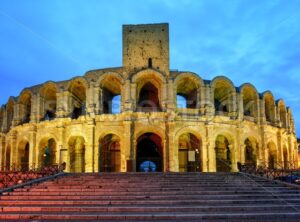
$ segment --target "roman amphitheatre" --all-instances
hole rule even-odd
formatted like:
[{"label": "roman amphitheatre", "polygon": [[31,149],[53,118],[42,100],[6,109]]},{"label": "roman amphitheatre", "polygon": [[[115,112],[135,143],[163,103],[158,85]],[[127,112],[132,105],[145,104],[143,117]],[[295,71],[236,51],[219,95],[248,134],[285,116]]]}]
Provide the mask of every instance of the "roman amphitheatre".
[{"label": "roman amphitheatre", "polygon": [[26,169],[65,163],[68,172],[126,172],[143,170],[140,165],[145,161],[152,161],[155,171],[172,172],[196,171],[200,172],[237,171],[238,164],[252,163],[273,168],[297,164],[297,143],[292,113],[282,99],[276,100],[271,91],[259,92],[250,82],[236,87],[230,79],[224,76],[218,76],[211,80],[205,80],[197,73],[173,70],[169,66],[169,35],[168,24],[156,24],[152,25],[123,25],[123,67],[109,68],[88,71],[84,75],[60,82],[50,81],[34,86],[25,87],[17,97],[10,97],[7,103],[1,107],[0,119],[1,131],[1,168],[21,167]]}]

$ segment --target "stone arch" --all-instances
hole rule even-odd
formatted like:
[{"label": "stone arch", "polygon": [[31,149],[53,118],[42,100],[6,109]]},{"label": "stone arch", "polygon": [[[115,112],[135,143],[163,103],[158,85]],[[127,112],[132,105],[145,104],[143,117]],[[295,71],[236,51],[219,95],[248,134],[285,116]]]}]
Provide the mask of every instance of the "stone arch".
[{"label": "stone arch", "polygon": [[[121,106],[120,108],[122,97],[122,90],[124,82],[123,78],[117,73],[115,73],[109,72],[102,75],[100,77],[98,81],[99,85],[99,93],[100,113],[106,113],[104,114],[121,112]],[[119,102],[114,102],[114,98],[118,98]]]},{"label": "stone arch", "polygon": [[39,93],[41,98],[41,102],[40,107],[41,107],[40,112],[42,121],[43,120],[51,120],[55,118],[56,117],[57,101],[57,97],[58,89],[57,85],[53,82],[47,82],[41,87]]},{"label": "stone arch", "polygon": [[120,138],[119,136],[115,134],[110,133],[99,138],[99,172],[121,172],[121,155]]},{"label": "stone arch", "polygon": [[164,84],[166,81],[165,76],[161,73],[151,69],[146,69],[148,70],[144,70],[137,73],[132,76],[132,82],[136,84],[136,102],[137,110],[142,112],[147,111],[151,112],[152,111],[161,111],[163,108],[162,100],[163,101],[165,95],[163,94],[164,92],[163,88],[165,84]]},{"label": "stone arch", "polygon": [[247,137],[244,141],[244,143],[245,149],[244,147],[245,164],[247,164],[256,165],[257,163],[258,158],[259,154],[258,140],[254,137],[250,136],[251,137]]},{"label": "stone arch", "polygon": [[68,148],[69,160],[67,164],[69,169],[70,169],[70,172],[74,172],[79,173],[85,172],[85,139],[81,136],[71,136],[68,141]]},{"label": "stone arch", "polygon": [[156,134],[163,140],[165,137],[164,133],[165,131],[164,129],[158,126],[146,126],[148,127],[144,127],[139,130],[138,129],[135,133],[135,137],[136,139],[142,135],[146,133],[151,133]]},{"label": "stone arch", "polygon": [[213,103],[215,108],[216,114],[221,114],[223,115],[227,113],[236,112],[236,100],[235,95],[236,97],[236,91],[232,81],[227,78],[223,76],[219,76],[215,78],[214,78],[211,83],[211,87],[213,92],[214,97],[214,101]]},{"label": "stone arch", "polygon": [[18,144],[18,157],[17,164],[22,170],[27,171],[30,169],[29,162],[30,144],[28,139],[22,139]]},{"label": "stone arch", "polygon": [[252,84],[248,83],[244,84],[240,87],[243,103],[243,112],[244,116],[248,116],[256,118],[259,116],[258,101],[259,98],[258,93],[256,89]]},{"label": "stone arch", "polygon": [[216,137],[215,141],[216,165],[216,171],[219,172],[229,172],[233,170],[233,166],[234,154],[234,143],[232,137],[228,134],[224,132],[223,133],[219,133]]},{"label": "stone arch", "polygon": [[278,157],[277,152],[277,148],[274,142],[272,141],[271,141],[267,143],[268,155],[268,168],[272,169],[276,169],[278,164],[277,159]]},{"label": "stone arch", "polygon": [[69,105],[71,109],[71,117],[72,119],[76,119],[82,115],[84,115],[86,110],[86,103],[88,84],[86,80],[84,78],[80,77],[76,77],[69,82],[67,88],[70,93]]},{"label": "stone arch", "polygon": [[201,137],[200,137],[195,134],[190,132],[186,132],[179,135],[177,140],[178,146],[178,156],[179,172],[201,172],[203,167],[202,166],[202,142]]},{"label": "stone arch", "polygon": [[[177,102],[177,107],[182,108],[199,108],[200,104],[200,89],[204,84],[202,79],[197,75],[193,73],[180,73],[176,78],[174,81],[175,95],[180,96],[181,96],[185,99],[186,103],[181,105],[183,106],[179,106],[178,101]],[[177,100],[178,99],[176,98],[175,102]]]},{"label": "stone arch", "polygon": [[286,106],[283,100],[284,99],[281,99],[277,101],[278,112],[280,121],[281,123],[281,127],[286,128],[288,127],[287,115],[287,111]]},{"label": "stone arch", "polygon": [[31,115],[32,97],[32,92],[29,90],[23,90],[20,95],[18,100],[19,106],[19,113],[20,123],[29,123],[30,121]]},{"label": "stone arch", "polygon": [[265,117],[267,122],[275,123],[275,102],[273,94],[269,91],[267,91],[263,93],[263,97],[265,109]]},{"label": "stone arch", "polygon": [[159,171],[157,172],[163,171],[164,167],[163,166],[164,154],[162,138],[157,134],[149,132],[147,132],[137,137],[136,142],[136,167],[137,171],[142,172],[155,171]]},{"label": "stone arch", "polygon": [[57,155],[57,143],[54,137],[44,137],[44,138],[40,140],[38,147],[38,160],[39,164],[37,164],[41,167],[49,166],[57,164],[58,161],[56,157]]},{"label": "stone arch", "polygon": [[9,131],[13,124],[14,116],[14,111],[15,101],[12,96],[11,98],[10,96],[10,98],[7,104],[6,109],[6,115],[7,127],[6,127],[8,132]]}]

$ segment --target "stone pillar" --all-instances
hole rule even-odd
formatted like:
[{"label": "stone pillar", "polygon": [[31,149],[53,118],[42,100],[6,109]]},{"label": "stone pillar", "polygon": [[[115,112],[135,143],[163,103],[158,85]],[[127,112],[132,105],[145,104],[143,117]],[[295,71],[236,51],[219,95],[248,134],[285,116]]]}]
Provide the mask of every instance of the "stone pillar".
[{"label": "stone pillar", "polygon": [[85,172],[95,172],[95,158],[96,158],[94,154],[95,154],[96,145],[95,140],[95,120],[91,118],[87,119],[86,134],[87,132],[87,140],[85,144]]},{"label": "stone pillar", "polygon": [[205,115],[206,112],[205,109],[207,102],[206,103],[207,98],[206,98],[207,96],[206,89],[205,85],[202,85],[199,90],[200,91],[199,94],[200,92],[199,100],[197,102],[200,109],[200,115]]},{"label": "stone pillar", "polygon": [[237,103],[238,111],[237,113],[238,119],[242,121],[244,116],[244,112],[243,99],[243,94],[241,93],[239,94],[237,94]]},{"label": "stone pillar", "polygon": [[124,111],[128,111],[132,110],[132,101],[131,94],[130,85],[131,87],[130,82],[130,80],[126,80],[125,83],[125,87],[124,87],[125,89],[123,95],[124,98],[122,98],[122,103],[125,103],[123,104],[124,110]]},{"label": "stone pillar", "polygon": [[132,107],[132,111],[135,111],[136,109],[136,105],[138,101],[137,100],[137,92],[138,94],[137,90],[137,86],[136,83],[132,83],[131,86],[131,93]]},{"label": "stone pillar", "polygon": [[1,131],[3,132],[7,132],[9,129],[8,130],[7,119],[7,108],[6,108],[3,114],[3,118],[2,129]]},{"label": "stone pillar", "polygon": [[174,90],[174,85],[172,81],[173,80],[169,80],[168,84],[167,85],[167,95],[168,93],[167,98],[168,98],[167,101],[167,108],[169,111],[173,111],[175,110],[177,106],[176,102],[177,100],[176,96],[177,96],[175,91]]},{"label": "stone pillar", "polygon": [[232,101],[231,101],[232,103],[231,110],[229,110],[229,116],[232,118],[236,118],[237,116],[237,103],[236,98],[237,100],[236,95],[236,94],[237,93],[233,92],[231,94]]},{"label": "stone pillar", "polygon": [[216,172],[216,159],[215,142],[213,137],[212,139],[213,131],[213,125],[209,124],[208,124],[204,127],[206,127],[206,138],[207,152],[208,158],[207,156],[208,161],[207,164],[208,168],[208,172]]},{"label": "stone pillar", "polygon": [[39,119],[38,117],[39,111],[38,112],[39,107],[39,103],[38,94],[32,94],[31,104],[31,108],[30,123],[37,123]]},{"label": "stone pillar", "polygon": [[245,153],[246,145],[245,144],[241,144],[240,147],[240,158],[241,164],[245,164]]},{"label": "stone pillar", "polygon": [[236,148],[236,144],[230,144],[229,146],[229,150],[230,150],[232,155],[231,158],[232,160],[230,161],[232,161],[231,165],[232,169],[232,172],[238,172],[237,163],[237,155]]},{"label": "stone pillar", "polygon": [[201,154],[202,160],[201,159],[202,164],[202,172],[209,172],[208,157],[208,152],[209,142],[206,137],[205,137],[202,142],[202,147],[200,148],[202,155]]},{"label": "stone pillar", "polygon": [[83,140],[81,138],[77,138],[75,142],[74,152],[75,154],[75,161],[74,166],[75,172],[82,172],[83,167],[82,162],[83,164],[83,145],[84,147]]},{"label": "stone pillar", "polygon": [[10,162],[13,167],[16,167],[16,165],[18,162],[19,154],[18,156],[17,138],[17,134],[16,136],[15,132],[12,132],[11,136],[10,134],[11,147],[10,147],[11,149]]},{"label": "stone pillar", "polygon": [[124,127],[123,142],[123,147],[121,147],[121,162],[123,157],[126,164],[125,171],[135,171],[135,166],[133,166],[134,158],[135,160],[134,150],[135,148],[133,142],[134,130],[134,126],[132,121],[131,121],[129,117],[127,120],[123,122]]},{"label": "stone pillar", "polygon": [[[169,121],[166,125],[166,133],[165,135],[167,140],[166,147],[167,145],[166,149],[167,153],[166,154],[167,156],[168,166],[166,169],[167,172],[177,172],[179,171],[177,165],[178,167],[178,148],[178,144],[175,144],[175,125],[174,121]],[[175,148],[177,151],[177,152],[175,152]]]},{"label": "stone pillar", "polygon": [[33,127],[30,129],[29,136],[29,145],[30,143],[29,152],[29,169],[34,169],[38,167],[38,161],[37,163],[36,158],[37,152],[35,151],[39,148],[37,147],[36,134],[36,129],[37,128]]}]

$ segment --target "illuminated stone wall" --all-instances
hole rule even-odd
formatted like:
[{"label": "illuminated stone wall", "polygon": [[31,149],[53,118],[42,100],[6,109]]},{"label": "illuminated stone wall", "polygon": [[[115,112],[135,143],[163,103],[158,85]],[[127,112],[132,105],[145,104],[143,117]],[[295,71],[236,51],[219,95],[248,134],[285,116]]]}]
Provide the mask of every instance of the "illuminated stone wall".
[{"label": "illuminated stone wall", "polygon": [[[291,109],[287,108],[283,100],[276,101],[270,91],[259,93],[253,85],[248,83],[236,88],[227,77],[220,76],[210,80],[204,80],[197,74],[190,72],[170,71],[169,64],[168,24],[153,25],[124,26],[123,35],[123,67],[102,69],[89,71],[82,76],[60,82],[50,81],[36,86],[25,88],[18,97],[11,97],[0,111],[0,165],[2,169],[24,166],[34,168],[66,162],[67,170],[72,172],[127,171],[139,170],[135,164],[139,154],[137,148],[140,141],[152,141],[159,156],[162,171],[201,171],[205,172],[226,171],[236,171],[238,163],[249,163],[277,168],[298,166],[298,149]],[[177,98],[183,98],[184,104],[178,105]]]}]

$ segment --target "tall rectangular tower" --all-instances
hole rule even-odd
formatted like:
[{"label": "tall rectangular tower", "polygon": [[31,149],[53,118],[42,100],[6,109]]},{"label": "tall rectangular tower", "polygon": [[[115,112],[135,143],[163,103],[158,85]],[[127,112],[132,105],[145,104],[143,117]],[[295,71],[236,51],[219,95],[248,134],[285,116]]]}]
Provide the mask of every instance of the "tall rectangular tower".
[{"label": "tall rectangular tower", "polygon": [[155,24],[133,25],[123,25],[123,67],[128,69],[129,71],[141,69],[146,68],[152,68],[160,70],[164,72],[168,75],[169,71],[169,27],[168,23],[163,23],[159,24]]}]

